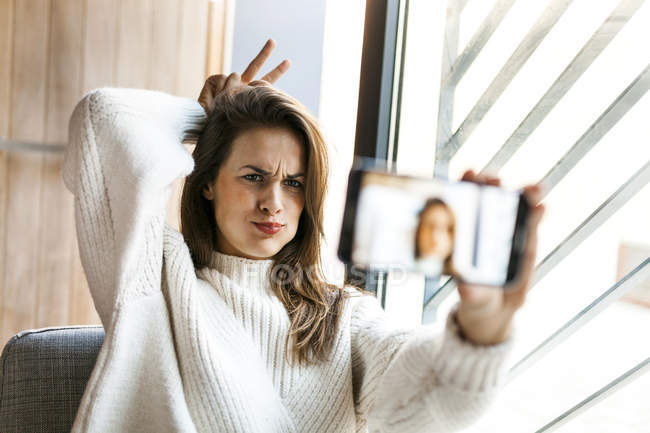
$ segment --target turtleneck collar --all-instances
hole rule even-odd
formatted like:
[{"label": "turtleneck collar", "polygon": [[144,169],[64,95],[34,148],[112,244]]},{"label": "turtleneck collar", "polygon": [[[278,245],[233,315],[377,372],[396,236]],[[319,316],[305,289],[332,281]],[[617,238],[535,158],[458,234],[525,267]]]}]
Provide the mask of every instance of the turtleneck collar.
[{"label": "turtleneck collar", "polygon": [[273,259],[250,259],[226,254],[213,250],[210,262],[208,266],[224,275],[237,284],[243,287],[253,287],[265,290],[270,290],[269,273],[273,264]]}]

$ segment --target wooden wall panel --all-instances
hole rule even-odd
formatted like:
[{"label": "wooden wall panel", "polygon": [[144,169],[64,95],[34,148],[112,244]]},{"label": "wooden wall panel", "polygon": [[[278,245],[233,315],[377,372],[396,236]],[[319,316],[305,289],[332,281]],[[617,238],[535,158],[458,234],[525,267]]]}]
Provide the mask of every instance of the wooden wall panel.
[{"label": "wooden wall panel", "polygon": [[158,0],[153,4],[152,17],[152,22],[149,77],[147,87],[154,90],[158,90],[169,93],[175,93],[176,87],[179,52],[179,41],[178,34],[181,20],[179,0]]},{"label": "wooden wall panel", "polygon": [[[207,73],[217,67],[223,30],[218,28],[224,21],[219,15],[225,2],[216,2],[209,11],[208,0],[0,0],[0,136],[21,141],[44,143],[66,143],[69,117],[75,105],[84,94],[93,89],[108,86],[147,88],[193,98],[197,97]],[[99,324],[100,320],[94,308],[80,259],[74,224],[73,196],[64,187],[61,176],[62,153],[0,151],[0,345],[18,331],[37,327],[80,324]],[[178,229],[178,209],[182,180],[177,180],[169,203],[168,222]],[[208,50],[212,53],[210,65],[205,61]]]},{"label": "wooden wall panel", "polygon": [[85,0],[84,5],[85,16],[82,55],[82,95],[95,88],[114,86],[115,82],[116,56],[118,33],[118,22],[117,15],[120,2],[115,0]]},{"label": "wooden wall panel", "polygon": [[70,115],[80,97],[82,60],[81,56],[82,48],[83,0],[53,0],[50,21],[50,59],[48,64],[47,113],[47,125],[45,141],[49,143],[67,143],[68,133],[67,128]]},{"label": "wooden wall panel", "polygon": [[13,44],[13,57],[11,91],[11,110],[10,135],[14,138],[21,140],[41,142],[44,138],[47,67],[48,53],[50,0],[17,0],[15,4],[15,10]]},{"label": "wooden wall panel", "polygon": [[[63,154],[44,154],[42,180],[42,197],[40,223],[41,231],[39,249],[40,255],[36,327],[54,326],[69,321],[69,298],[68,294],[71,278],[72,243],[75,239],[73,204],[73,196],[64,186],[61,175]],[[69,117],[78,99],[81,89],[80,83],[83,12],[83,0],[54,0],[52,4],[50,23],[50,58],[48,64],[48,79],[45,141],[51,143],[67,142],[67,126]]]},{"label": "wooden wall panel", "polygon": [[149,82],[149,78],[151,51],[152,5],[151,0],[120,0],[120,6],[118,14],[118,37],[116,67],[116,85],[121,87],[146,88]]},{"label": "wooden wall panel", "polygon": [[[13,0],[0,0],[0,137],[8,136],[10,109],[10,79],[12,64],[13,38]],[[6,212],[8,174],[8,152],[0,150],[0,344],[3,344],[2,321],[5,299],[5,278],[6,236],[7,226],[5,217]]]},{"label": "wooden wall panel", "polygon": [[225,35],[226,13],[226,0],[217,0],[209,2],[208,19],[208,26],[206,64],[206,77],[212,75],[222,73],[223,69],[224,43]]},{"label": "wooden wall panel", "polygon": [[180,56],[176,94],[183,97],[197,98],[199,94],[205,79],[208,26],[208,2],[200,1],[183,1],[181,10],[182,20],[179,31],[180,47]]},{"label": "wooden wall panel", "polygon": [[[39,228],[44,227],[39,218],[41,199],[41,172],[43,155],[35,153],[25,153],[11,152],[8,159],[8,167],[4,287],[4,299],[0,341],[5,341],[17,330],[35,327],[36,301],[38,293],[39,257],[38,251],[39,239]],[[11,112],[9,128],[9,136],[20,140],[40,142],[44,141],[48,44],[50,0],[20,0],[15,3],[15,23],[13,39],[13,56],[11,91]]]},{"label": "wooden wall panel", "polygon": [[10,84],[12,52],[13,20],[13,0],[0,0],[0,136],[8,136],[8,131],[10,108],[10,102],[9,98],[10,92]]}]

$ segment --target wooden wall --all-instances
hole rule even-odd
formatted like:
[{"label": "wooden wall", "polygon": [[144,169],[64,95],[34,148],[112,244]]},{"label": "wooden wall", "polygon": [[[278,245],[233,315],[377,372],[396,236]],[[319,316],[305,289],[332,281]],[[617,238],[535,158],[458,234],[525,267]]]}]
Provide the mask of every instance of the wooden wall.
[{"label": "wooden wall", "polygon": [[[186,97],[196,98],[207,75],[221,72],[226,1],[189,0],[0,0],[0,136],[16,140],[51,144],[67,142],[68,119],[77,101],[88,91],[96,87],[112,86],[154,89]],[[26,329],[72,324],[100,324],[94,309],[78,254],[74,223],[73,198],[64,186],[61,178],[62,152],[0,151],[0,344],[4,344],[13,334]],[[178,181],[168,211],[168,222],[178,228],[178,196],[182,183]]]}]

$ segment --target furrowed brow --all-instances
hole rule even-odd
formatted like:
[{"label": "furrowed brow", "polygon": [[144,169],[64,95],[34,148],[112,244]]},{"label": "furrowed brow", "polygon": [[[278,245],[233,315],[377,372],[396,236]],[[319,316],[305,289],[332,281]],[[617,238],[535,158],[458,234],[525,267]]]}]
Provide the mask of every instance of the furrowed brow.
[{"label": "furrowed brow", "polygon": [[245,165],[241,167],[240,166],[240,170],[247,168],[249,168],[260,174],[267,175],[271,174],[270,172],[262,169],[258,167],[251,165]]},{"label": "furrowed brow", "polygon": [[[266,175],[270,175],[272,173],[255,166],[248,164],[241,167],[240,166],[240,170],[247,168],[251,169],[260,174]],[[298,174],[293,174],[287,175],[287,178],[294,179],[294,178],[303,177],[305,176],[304,173],[296,173]]]}]

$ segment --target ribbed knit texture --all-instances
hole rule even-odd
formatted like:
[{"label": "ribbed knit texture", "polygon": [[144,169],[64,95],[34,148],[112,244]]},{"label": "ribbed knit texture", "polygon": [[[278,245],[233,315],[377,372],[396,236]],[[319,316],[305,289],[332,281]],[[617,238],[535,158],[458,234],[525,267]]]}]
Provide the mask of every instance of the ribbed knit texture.
[{"label": "ribbed knit texture", "polygon": [[195,269],[182,235],[163,222],[173,180],[191,173],[195,163],[180,141],[200,132],[206,117],[197,101],[148,90],[105,88],[86,94],[72,114],[63,168],[64,183],[75,196],[75,215],[79,248],[93,300],[107,334],[79,408],[72,432],[365,432],[451,432],[474,421],[487,408],[501,384],[511,340],[492,347],[479,347],[462,340],[450,314],[443,335],[436,335],[430,327],[403,329],[390,327],[377,300],[348,287],[339,329],[329,361],[305,367],[287,362],[286,341],[290,323],[285,308],[269,287],[270,260],[252,260],[214,252],[208,267]]}]

